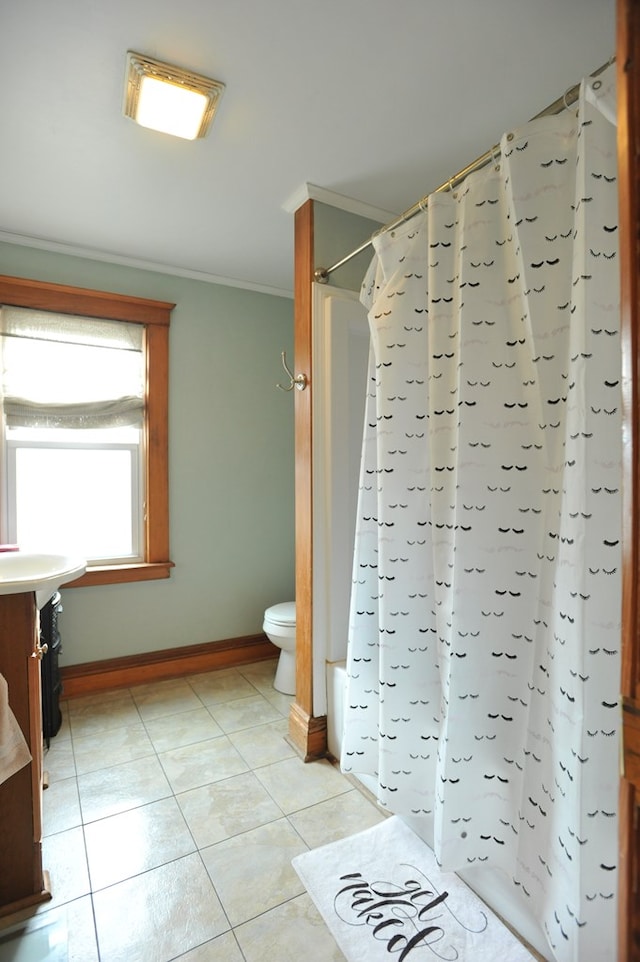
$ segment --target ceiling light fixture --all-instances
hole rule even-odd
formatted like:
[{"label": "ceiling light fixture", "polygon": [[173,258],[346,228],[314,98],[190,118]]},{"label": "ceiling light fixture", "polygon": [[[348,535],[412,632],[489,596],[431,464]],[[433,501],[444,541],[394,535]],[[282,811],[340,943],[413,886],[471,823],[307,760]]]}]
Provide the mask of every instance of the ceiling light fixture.
[{"label": "ceiling light fixture", "polygon": [[124,114],[143,126],[190,140],[205,137],[225,87],[223,83],[128,50],[125,92],[123,108]]}]

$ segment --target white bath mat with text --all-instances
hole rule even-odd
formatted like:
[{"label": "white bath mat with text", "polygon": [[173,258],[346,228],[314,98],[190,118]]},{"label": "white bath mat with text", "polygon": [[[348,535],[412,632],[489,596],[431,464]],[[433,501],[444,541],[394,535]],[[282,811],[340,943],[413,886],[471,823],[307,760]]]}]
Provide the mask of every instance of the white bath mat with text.
[{"label": "white bath mat with text", "polygon": [[358,834],[297,856],[291,862],[341,949],[350,962],[422,962],[426,960],[454,962],[531,962],[533,956],[473,892],[453,873],[440,873],[431,849],[400,819],[394,816]]}]

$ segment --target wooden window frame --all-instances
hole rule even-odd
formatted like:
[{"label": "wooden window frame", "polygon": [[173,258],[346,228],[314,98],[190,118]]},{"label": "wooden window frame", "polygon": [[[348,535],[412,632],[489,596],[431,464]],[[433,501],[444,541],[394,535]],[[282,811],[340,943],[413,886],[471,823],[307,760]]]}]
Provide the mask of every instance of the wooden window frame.
[{"label": "wooden window frame", "polygon": [[169,577],[173,564],[169,559],[168,425],[168,390],[169,328],[171,312],[176,304],[8,276],[0,276],[0,304],[143,324],[146,336],[145,461],[144,465],[146,498],[143,541],[144,560],[139,562],[90,567],[83,576],[64,586],[71,587],[156,580]]}]

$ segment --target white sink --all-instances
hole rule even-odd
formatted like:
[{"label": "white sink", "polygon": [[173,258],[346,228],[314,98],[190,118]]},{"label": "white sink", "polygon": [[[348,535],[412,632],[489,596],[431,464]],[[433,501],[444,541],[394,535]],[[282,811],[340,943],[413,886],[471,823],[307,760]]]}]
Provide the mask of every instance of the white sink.
[{"label": "white sink", "polygon": [[37,605],[40,609],[46,604],[60,586],[81,576],[86,571],[86,561],[75,556],[56,554],[21,551],[0,552],[0,595],[35,592]]}]

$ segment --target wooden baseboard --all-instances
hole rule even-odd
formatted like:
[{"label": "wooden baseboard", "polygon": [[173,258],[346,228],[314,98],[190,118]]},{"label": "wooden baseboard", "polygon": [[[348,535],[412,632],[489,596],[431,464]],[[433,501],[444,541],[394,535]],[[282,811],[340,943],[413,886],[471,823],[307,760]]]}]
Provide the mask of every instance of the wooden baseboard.
[{"label": "wooden baseboard", "polygon": [[295,701],[291,706],[289,717],[289,739],[291,744],[306,762],[324,758],[327,753],[327,716],[314,717],[309,715]]},{"label": "wooden baseboard", "polygon": [[33,910],[39,905],[52,900],[52,892],[49,871],[43,870],[43,887],[41,891],[32,894],[16,901],[4,905],[0,907],[1,928],[12,926],[10,925],[23,921],[27,916],[31,916]]},{"label": "wooden baseboard", "polygon": [[248,663],[276,658],[279,651],[262,633],[228,640],[157,651],[61,668],[63,698],[71,697],[183,676],[189,674],[239,666]]}]

